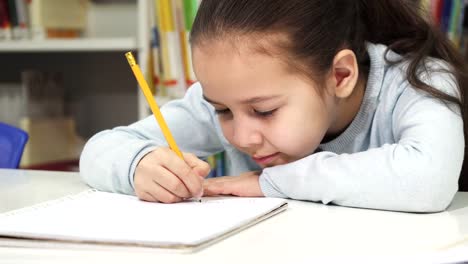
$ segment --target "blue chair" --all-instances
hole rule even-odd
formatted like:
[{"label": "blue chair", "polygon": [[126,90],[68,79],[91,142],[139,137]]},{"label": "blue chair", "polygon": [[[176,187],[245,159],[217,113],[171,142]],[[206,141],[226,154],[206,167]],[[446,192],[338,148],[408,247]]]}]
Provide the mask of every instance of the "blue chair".
[{"label": "blue chair", "polygon": [[0,122],[0,168],[10,168],[15,169],[19,167],[20,161],[23,154],[24,148],[29,137],[27,133],[20,129],[10,125]]}]

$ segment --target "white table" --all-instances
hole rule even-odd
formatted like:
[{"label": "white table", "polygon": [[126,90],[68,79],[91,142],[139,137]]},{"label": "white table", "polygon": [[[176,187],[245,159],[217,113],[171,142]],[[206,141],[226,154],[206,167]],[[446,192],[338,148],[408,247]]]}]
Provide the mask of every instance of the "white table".
[{"label": "white table", "polygon": [[[106,246],[99,248],[18,248],[0,247],[0,263],[139,263],[139,261],[158,263],[231,263],[242,264],[242,262],[277,263],[309,262],[317,259],[328,260],[343,256],[359,258],[364,257],[382,261],[400,256],[415,255],[425,255],[461,245],[468,245],[468,193],[459,192],[448,210],[442,213],[430,214],[414,214],[329,206],[309,202],[289,201],[289,208],[284,212],[200,251],[193,253],[181,253],[142,248],[122,248]],[[0,213],[89,189],[81,180],[78,173],[17,170],[8,170],[0,169]]]}]

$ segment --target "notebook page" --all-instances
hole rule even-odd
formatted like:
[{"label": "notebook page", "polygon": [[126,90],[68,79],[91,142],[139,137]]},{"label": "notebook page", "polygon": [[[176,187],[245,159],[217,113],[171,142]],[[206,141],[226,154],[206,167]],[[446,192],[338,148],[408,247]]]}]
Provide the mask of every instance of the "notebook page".
[{"label": "notebook page", "polygon": [[150,245],[154,246],[187,245],[195,245],[211,239],[242,226],[268,213],[285,204],[284,199],[268,198],[253,198],[225,197],[205,199],[200,203],[195,201],[189,201],[173,204],[168,204],[144,202],[133,196],[96,191],[86,191],[82,193],[27,208],[5,213],[0,215],[0,235],[20,236],[37,238],[96,242],[106,242]]}]

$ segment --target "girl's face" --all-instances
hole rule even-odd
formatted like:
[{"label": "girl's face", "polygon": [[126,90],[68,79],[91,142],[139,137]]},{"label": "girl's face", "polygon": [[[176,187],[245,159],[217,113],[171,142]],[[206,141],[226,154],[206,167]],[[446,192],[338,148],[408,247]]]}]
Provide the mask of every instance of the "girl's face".
[{"label": "girl's face", "polygon": [[299,75],[287,70],[287,66],[279,59],[243,48],[234,49],[230,44],[218,43],[207,48],[201,47],[195,47],[193,51],[193,58],[194,68],[197,78],[202,85],[205,99],[215,107],[224,135],[229,142],[243,152],[247,153],[262,167],[266,167],[288,163],[302,158],[314,152],[322,140],[335,119],[335,109],[334,98],[326,93],[319,94],[319,87]]}]

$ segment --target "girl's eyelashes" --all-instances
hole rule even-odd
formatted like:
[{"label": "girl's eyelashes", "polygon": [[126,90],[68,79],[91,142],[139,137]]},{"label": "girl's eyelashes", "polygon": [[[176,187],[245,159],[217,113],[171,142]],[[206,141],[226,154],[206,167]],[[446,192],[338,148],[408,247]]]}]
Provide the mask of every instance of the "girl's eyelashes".
[{"label": "girl's eyelashes", "polygon": [[227,108],[225,109],[215,109],[215,113],[219,115],[226,114],[230,112],[231,111]]},{"label": "girl's eyelashes", "polygon": [[[260,117],[267,117],[272,116],[277,109],[275,109],[267,111],[259,111],[254,109],[253,112],[256,115]],[[230,109],[228,108],[224,109],[215,109],[215,113],[218,115],[226,115],[231,113]]]},{"label": "girl's eyelashes", "polygon": [[274,110],[266,111],[262,111],[254,110],[254,113],[259,116],[262,117],[268,117],[272,115],[277,109],[272,109]]}]

